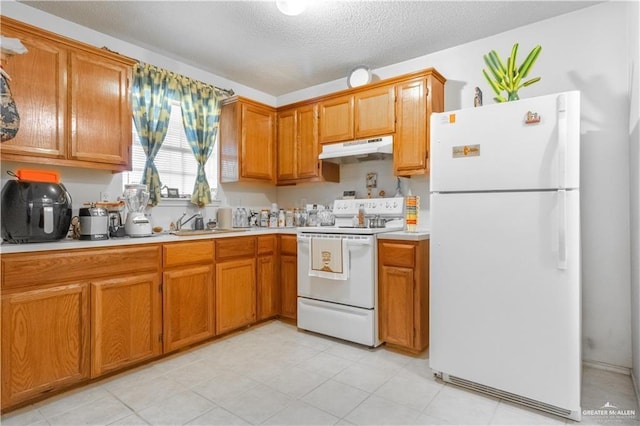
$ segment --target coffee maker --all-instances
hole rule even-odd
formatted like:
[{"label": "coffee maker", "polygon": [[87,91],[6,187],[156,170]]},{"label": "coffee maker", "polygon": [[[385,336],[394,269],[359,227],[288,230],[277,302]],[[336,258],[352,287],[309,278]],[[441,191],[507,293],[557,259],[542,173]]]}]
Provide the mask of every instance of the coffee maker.
[{"label": "coffee maker", "polygon": [[152,225],[149,219],[145,214],[145,209],[149,200],[149,193],[145,184],[126,184],[123,196],[127,206],[128,211],[125,223],[125,233],[131,237],[144,237],[152,235]]}]

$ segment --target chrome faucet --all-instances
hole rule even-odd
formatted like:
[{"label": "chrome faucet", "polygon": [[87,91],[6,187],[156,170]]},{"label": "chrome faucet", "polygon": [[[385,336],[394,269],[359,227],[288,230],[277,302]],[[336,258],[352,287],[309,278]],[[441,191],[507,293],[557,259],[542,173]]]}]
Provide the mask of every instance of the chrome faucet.
[{"label": "chrome faucet", "polygon": [[201,213],[197,213],[193,215],[186,220],[183,221],[183,220],[187,213],[185,213],[187,212],[183,213],[182,217],[176,221],[176,230],[181,230],[182,226],[186,225],[188,222],[195,218],[196,218],[196,223],[198,219],[202,219],[202,217]]}]

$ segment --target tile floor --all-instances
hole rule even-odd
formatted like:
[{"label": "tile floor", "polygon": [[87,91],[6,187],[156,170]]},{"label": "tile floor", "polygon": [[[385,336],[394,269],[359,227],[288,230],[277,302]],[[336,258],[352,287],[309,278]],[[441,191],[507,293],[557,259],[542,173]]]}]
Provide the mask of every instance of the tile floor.
[{"label": "tile floor", "polygon": [[[296,425],[374,425],[378,424],[427,425],[456,424],[499,425],[538,425],[577,424],[570,421],[525,408],[436,381],[428,368],[428,355],[413,357],[399,354],[383,347],[372,349],[297,330],[295,326],[278,321],[271,321],[234,334],[228,337],[158,361],[10,413],[0,419],[3,426],[23,425],[234,425],[239,424]],[[623,410],[635,410],[636,416],[584,416],[582,424],[616,424],[640,426],[638,409],[630,377],[592,368],[585,368],[583,382],[583,409],[597,410],[608,402]]]}]

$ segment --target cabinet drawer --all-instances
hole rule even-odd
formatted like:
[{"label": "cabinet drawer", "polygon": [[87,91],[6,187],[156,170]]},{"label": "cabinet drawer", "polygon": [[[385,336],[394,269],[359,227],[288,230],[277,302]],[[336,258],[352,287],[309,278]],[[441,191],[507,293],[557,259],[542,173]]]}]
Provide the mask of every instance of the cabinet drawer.
[{"label": "cabinet drawer", "polygon": [[282,235],[280,244],[281,244],[280,250],[281,254],[290,255],[297,255],[297,237],[294,235]]},{"label": "cabinet drawer", "polygon": [[170,267],[182,265],[198,263],[213,262],[213,241],[209,240],[208,241],[188,242],[165,244],[163,247],[163,259],[164,267]]},{"label": "cabinet drawer", "polygon": [[257,249],[259,255],[266,254],[270,254],[275,252],[276,248],[276,235],[269,235],[267,236],[261,236],[257,237]]},{"label": "cabinet drawer", "polygon": [[252,257],[256,255],[256,237],[236,237],[234,238],[229,238],[217,239],[215,242],[216,261],[233,258],[242,257]]},{"label": "cabinet drawer", "polygon": [[7,254],[2,256],[2,288],[13,288],[64,282],[74,280],[86,280],[93,278],[114,276],[133,272],[156,271],[161,268],[160,244],[111,248],[49,251],[45,252]]},{"label": "cabinet drawer", "polygon": [[379,242],[379,261],[382,265],[389,266],[407,267],[411,268],[415,266],[415,252],[416,248],[415,244],[406,243],[390,242]]}]

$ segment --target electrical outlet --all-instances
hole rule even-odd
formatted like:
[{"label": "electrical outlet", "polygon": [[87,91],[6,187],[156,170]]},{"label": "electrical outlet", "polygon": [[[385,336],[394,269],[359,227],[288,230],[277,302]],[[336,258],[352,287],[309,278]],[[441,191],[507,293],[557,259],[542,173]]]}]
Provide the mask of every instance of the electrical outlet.
[{"label": "electrical outlet", "polygon": [[100,192],[100,201],[105,202],[111,201],[110,200],[110,194],[107,192]]}]

